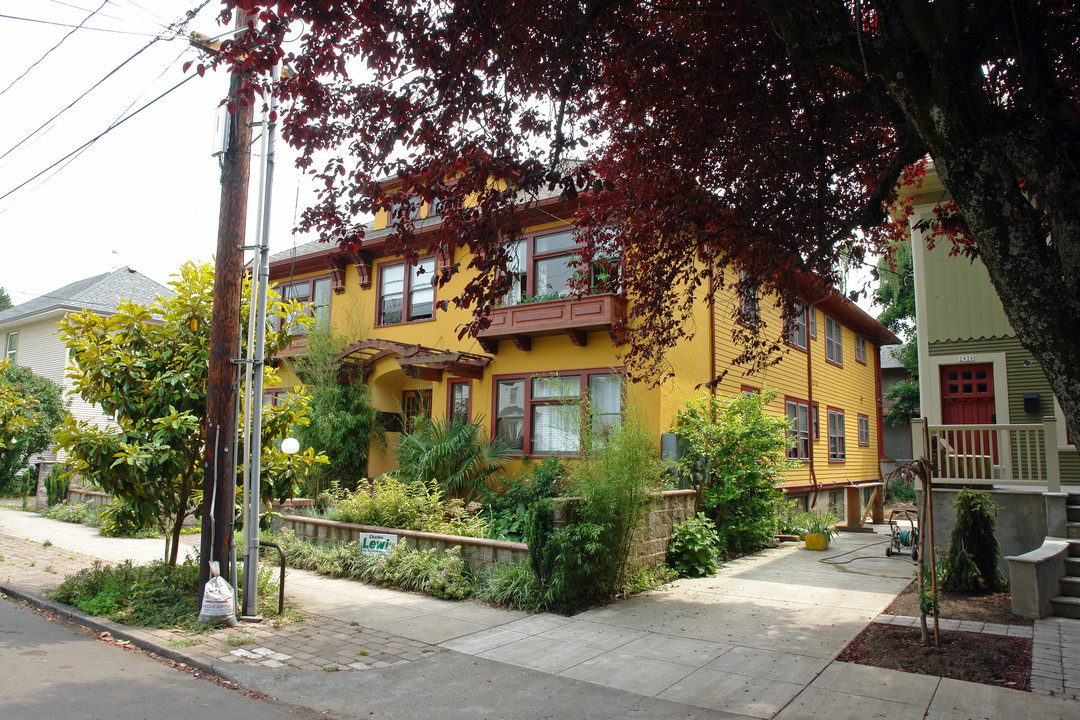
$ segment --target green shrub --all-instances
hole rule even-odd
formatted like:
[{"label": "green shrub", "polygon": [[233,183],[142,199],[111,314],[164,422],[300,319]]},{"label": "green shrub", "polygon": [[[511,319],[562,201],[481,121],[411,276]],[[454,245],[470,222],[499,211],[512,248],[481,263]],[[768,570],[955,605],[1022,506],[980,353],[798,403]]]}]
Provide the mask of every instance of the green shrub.
[{"label": "green shrub", "polygon": [[160,561],[142,565],[134,565],[129,561],[116,566],[108,566],[98,562],[93,566],[68,577],[49,595],[53,600],[74,606],[90,614],[127,624],[154,627],[194,626],[197,619],[196,591],[199,573],[198,565],[187,559],[184,563],[172,566]]},{"label": "green shrub", "polygon": [[534,504],[526,526],[531,562],[538,579],[544,604],[556,612],[569,613],[613,597],[627,583],[632,539],[645,515],[649,495],[661,490],[666,471],[658,457],[649,432],[639,413],[631,411],[625,414],[618,428],[606,428],[603,436],[595,435],[589,422],[582,431],[582,457],[568,472],[569,491],[580,498],[569,503],[566,526],[555,529],[551,500],[541,500]]},{"label": "green shrub", "polygon": [[[47,504],[51,507],[65,501],[67,497],[68,483],[69,483],[66,469],[61,464],[53,464],[45,479],[45,483],[47,498]],[[31,473],[31,476],[36,478],[36,473]]]},{"label": "green shrub", "polygon": [[88,503],[70,503],[65,501],[48,508],[42,515],[48,518],[65,522],[94,526],[98,525],[100,521],[100,509]]},{"label": "green shrub", "polygon": [[133,510],[120,500],[114,499],[111,504],[101,508],[100,515],[100,532],[103,536],[113,538],[128,538],[137,537],[143,534],[145,530],[140,514]]},{"label": "green shrub", "polygon": [[899,503],[914,504],[916,501],[916,492],[911,477],[905,478],[902,473],[897,473],[887,482],[886,502],[893,503]]},{"label": "green shrub", "polygon": [[544,459],[533,466],[529,466],[500,482],[497,491],[485,486],[480,492],[479,498],[482,508],[480,514],[487,526],[487,538],[519,542],[525,541],[525,526],[529,508],[539,499],[552,497],[564,472],[561,459],[553,456]]},{"label": "green shrub", "polygon": [[445,599],[463,599],[472,593],[473,583],[459,547],[441,553],[435,550],[416,550],[404,542],[395,543],[387,556],[364,553],[358,543],[317,545],[298,538],[290,531],[268,536],[283,547],[288,565],[336,577],[343,577],[425,593]]},{"label": "green shrub", "polygon": [[373,481],[370,488],[362,487],[353,492],[335,490],[325,494],[322,500],[329,504],[325,518],[342,522],[439,533],[469,537],[485,537],[484,521],[468,509],[461,499],[446,500],[443,489],[437,481],[407,483],[390,474]]},{"label": "green shrub", "polygon": [[687,443],[688,450],[684,460],[688,472],[701,472],[704,476],[701,492],[701,506],[704,512],[715,519],[722,551],[731,554],[745,553],[770,545],[778,526],[777,508],[783,496],[776,486],[782,481],[784,472],[798,464],[787,458],[789,425],[785,419],[767,415],[763,409],[777,397],[774,391],[766,390],[759,394],[742,394],[733,398],[718,398],[706,392],[691,400],[678,415],[673,431]]},{"label": "green shrub", "polygon": [[705,517],[697,516],[677,524],[673,527],[667,550],[667,565],[676,571],[680,577],[700,577],[714,574],[717,568],[716,555],[719,544],[719,539],[713,522]]},{"label": "green shrub", "polygon": [[478,581],[476,596],[481,601],[507,608],[538,612],[544,609],[537,577],[528,563],[494,564]]},{"label": "green shrub", "polygon": [[396,454],[399,476],[404,482],[426,483],[434,479],[443,487],[449,496],[469,500],[474,498],[486,480],[505,466],[508,447],[499,437],[486,441],[484,428],[480,421],[468,422],[446,422],[424,418],[416,418],[412,432],[402,434],[398,444]]},{"label": "green shrub", "polygon": [[948,552],[942,567],[942,589],[963,592],[993,591],[1006,586],[1006,581],[998,566],[999,544],[995,535],[996,515],[999,507],[992,502],[988,493],[963,488],[958,492],[954,506],[956,510],[956,520],[950,539]]}]

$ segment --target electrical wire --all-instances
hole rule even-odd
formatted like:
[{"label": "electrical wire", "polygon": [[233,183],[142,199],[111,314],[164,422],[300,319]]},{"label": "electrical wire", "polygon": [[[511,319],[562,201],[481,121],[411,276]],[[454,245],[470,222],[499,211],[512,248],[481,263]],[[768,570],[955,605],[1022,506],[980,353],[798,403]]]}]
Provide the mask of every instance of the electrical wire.
[{"label": "electrical wire", "polygon": [[31,18],[0,14],[0,19],[7,19],[34,23],[60,27],[64,27],[115,34],[148,37],[155,37],[153,33],[120,30],[104,28],[71,25],[70,23],[62,23]]},{"label": "electrical wire", "polygon": [[85,23],[97,14],[110,0],[104,0],[99,7],[91,12],[76,26],[66,34],[40,58],[32,64],[21,74],[12,81],[7,87],[0,91],[0,95],[4,94],[59,47],[78,30],[84,27]]},{"label": "electrical wire", "polygon": [[61,116],[126,65],[163,38],[155,36],[153,39],[110,71],[70,103],[39,126],[25,137],[0,156],[1,161],[15,150],[33,137],[43,129]]},{"label": "electrical wire", "polygon": [[58,160],[9,191],[0,196],[1,201],[15,192],[90,146],[110,132],[134,117],[199,75],[190,75],[133,112],[112,124],[108,128]]},{"label": "electrical wire", "polygon": [[[84,12],[91,12],[89,8],[65,2],[61,0],[47,0],[54,4],[70,8]],[[99,17],[115,20],[123,20],[120,17],[101,12],[99,12]]]}]

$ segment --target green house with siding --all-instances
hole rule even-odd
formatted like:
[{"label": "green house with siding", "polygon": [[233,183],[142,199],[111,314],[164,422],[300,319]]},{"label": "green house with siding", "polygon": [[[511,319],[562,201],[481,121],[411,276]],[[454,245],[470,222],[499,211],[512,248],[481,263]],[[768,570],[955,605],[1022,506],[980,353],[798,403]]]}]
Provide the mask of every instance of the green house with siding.
[{"label": "green house with siding", "polygon": [[1072,579],[1080,575],[1080,457],[1067,436],[1063,413],[1038,362],[1021,344],[1007,317],[983,263],[961,256],[950,256],[951,243],[943,241],[930,248],[925,234],[915,226],[950,197],[931,167],[910,221],[918,335],[921,418],[912,423],[913,458],[927,457],[935,463],[934,496],[935,534],[944,546],[954,520],[952,502],[959,487],[970,486],[991,492],[1000,507],[997,533],[1003,556],[1016,556],[1001,565],[1012,577],[1015,608],[1032,617],[1053,614],[1080,617],[1080,597],[1067,598],[1059,593],[1057,579],[1047,585],[1045,567],[1041,572],[1044,588],[1034,581],[1036,566],[1052,561],[1065,577],[1061,588],[1080,588]]}]

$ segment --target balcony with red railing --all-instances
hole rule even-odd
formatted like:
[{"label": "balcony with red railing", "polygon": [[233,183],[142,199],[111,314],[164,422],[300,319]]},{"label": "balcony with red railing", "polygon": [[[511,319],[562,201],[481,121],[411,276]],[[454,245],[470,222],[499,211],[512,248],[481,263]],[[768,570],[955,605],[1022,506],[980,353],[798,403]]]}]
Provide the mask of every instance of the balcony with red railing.
[{"label": "balcony with red railing", "polygon": [[519,350],[531,350],[531,338],[541,336],[568,335],[574,345],[586,346],[590,332],[607,332],[613,341],[617,340],[616,325],[626,317],[627,299],[613,292],[579,297],[566,297],[550,300],[501,306],[491,311],[489,326],[478,333],[478,340],[486,352],[495,353],[501,340],[511,340]]}]

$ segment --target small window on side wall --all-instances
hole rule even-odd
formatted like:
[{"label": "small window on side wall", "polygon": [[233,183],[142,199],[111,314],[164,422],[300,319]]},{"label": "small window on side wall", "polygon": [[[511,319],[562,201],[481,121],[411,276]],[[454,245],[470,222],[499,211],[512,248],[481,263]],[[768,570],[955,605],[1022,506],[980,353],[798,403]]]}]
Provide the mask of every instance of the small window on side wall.
[{"label": "small window on side wall", "polygon": [[455,381],[450,383],[449,402],[450,404],[449,409],[448,418],[451,423],[466,423],[470,422],[471,398],[470,400],[471,390],[469,381]]},{"label": "small window on side wall", "polygon": [[855,358],[858,363],[866,365],[867,361],[867,354],[866,339],[861,336],[855,336]]}]

